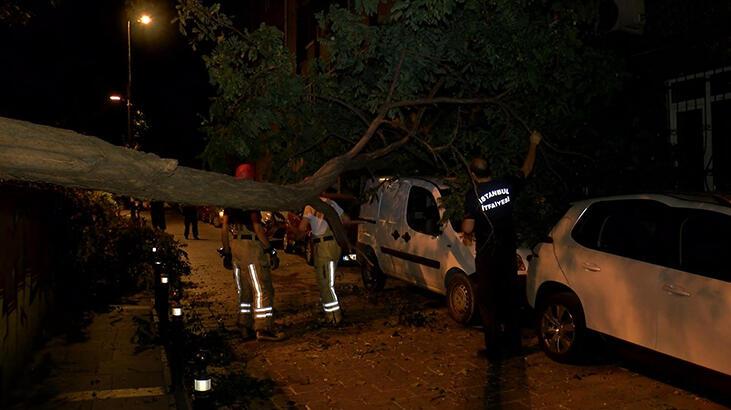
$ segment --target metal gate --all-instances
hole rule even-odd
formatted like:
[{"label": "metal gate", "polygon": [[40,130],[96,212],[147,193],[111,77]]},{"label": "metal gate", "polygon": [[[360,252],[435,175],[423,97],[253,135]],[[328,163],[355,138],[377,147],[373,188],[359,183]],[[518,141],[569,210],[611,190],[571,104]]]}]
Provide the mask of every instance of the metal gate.
[{"label": "metal gate", "polygon": [[674,166],[679,169],[681,177],[679,184],[682,189],[711,191],[720,190],[731,191],[731,66],[666,80],[668,115],[669,113],[670,142],[676,149],[677,154]]}]

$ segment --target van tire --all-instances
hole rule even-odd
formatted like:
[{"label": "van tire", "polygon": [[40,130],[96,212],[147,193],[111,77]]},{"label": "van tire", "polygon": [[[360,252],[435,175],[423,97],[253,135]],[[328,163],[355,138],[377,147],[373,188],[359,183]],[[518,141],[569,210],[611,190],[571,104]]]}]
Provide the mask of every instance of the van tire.
[{"label": "van tire", "polygon": [[361,270],[361,275],[364,288],[369,292],[377,292],[383,289],[385,285],[385,280],[386,278],[384,273],[380,268],[374,251],[370,247],[366,247],[363,252],[363,255],[358,255],[358,259],[360,260]]},{"label": "van tire", "polygon": [[468,325],[473,322],[476,316],[476,301],[475,288],[470,278],[460,271],[451,276],[447,285],[447,303],[450,316],[457,322],[463,325]]}]

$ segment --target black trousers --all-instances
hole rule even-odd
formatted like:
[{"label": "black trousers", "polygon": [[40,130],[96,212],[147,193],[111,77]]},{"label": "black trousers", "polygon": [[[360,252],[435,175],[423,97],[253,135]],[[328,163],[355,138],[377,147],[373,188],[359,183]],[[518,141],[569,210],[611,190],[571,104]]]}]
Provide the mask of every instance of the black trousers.
[{"label": "black trousers", "polygon": [[184,238],[188,238],[190,232],[190,228],[192,224],[192,233],[194,238],[198,238],[198,232],[197,215],[190,215],[186,214],[184,217]]},{"label": "black trousers", "polygon": [[488,355],[498,357],[511,354],[519,350],[521,346],[519,315],[520,299],[518,293],[518,285],[516,255],[516,248],[506,247],[498,247],[486,245],[478,251],[476,257],[477,295],[477,302],[483,324],[486,348]]}]

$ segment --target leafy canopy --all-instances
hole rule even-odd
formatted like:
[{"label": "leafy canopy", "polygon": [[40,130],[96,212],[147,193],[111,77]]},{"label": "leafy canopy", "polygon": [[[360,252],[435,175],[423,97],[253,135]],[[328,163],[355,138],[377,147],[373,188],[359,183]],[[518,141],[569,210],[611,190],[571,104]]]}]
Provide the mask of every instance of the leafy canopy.
[{"label": "leafy canopy", "polygon": [[[285,47],[281,31],[264,25],[252,31],[237,27],[217,3],[208,7],[194,0],[180,0],[178,7],[181,28],[195,46],[203,50],[211,81],[217,90],[205,126],[211,141],[204,155],[214,168],[228,167],[227,157],[244,160],[271,153],[276,171],[273,180],[291,180],[294,176],[287,163],[303,155],[308,160],[300,175],[313,171],[328,158],[345,151],[362,133],[387,98],[392,84],[396,82],[391,101],[414,100],[430,96],[463,98],[503,96],[500,104],[477,105],[453,104],[428,107],[413,137],[423,145],[412,153],[436,165],[456,165],[446,147],[435,159],[427,147],[450,146],[462,153],[489,152],[502,169],[524,146],[526,127],[559,131],[561,126],[576,119],[577,112],[596,97],[604,95],[616,85],[616,74],[607,54],[586,44],[596,4],[581,1],[551,2],[520,0],[403,0],[394,2],[388,14],[377,16],[377,24],[369,24],[364,15],[374,15],[380,2],[376,0],[361,0],[352,11],[335,5],[319,15],[322,58],[309,62],[306,73],[297,74],[294,58]],[[407,106],[389,111],[383,138],[372,141],[373,148],[415,124],[416,108]]]},{"label": "leafy canopy", "polygon": [[[602,102],[618,85],[617,60],[601,48],[591,45],[599,40],[593,30],[597,7],[596,1],[482,0],[395,0],[389,8],[379,0],[359,0],[352,11],[334,4],[318,15],[321,57],[307,62],[299,73],[293,55],[285,48],[282,32],[265,24],[252,31],[238,27],[233,19],[225,15],[220,4],[205,5],[197,0],[178,0],[179,25],[194,46],[202,51],[216,92],[205,127],[210,140],[204,155],[212,168],[228,173],[233,162],[270,156],[273,166],[269,181],[291,182],[313,173],[326,161],[349,150],[383,109],[387,109],[376,134],[363,149],[370,152],[407,137],[408,143],[373,165],[391,173],[414,172],[442,175],[462,175],[466,158],[472,155],[487,155],[498,174],[518,169],[530,129],[540,129],[546,137],[541,162],[555,186],[562,171],[548,161],[566,153],[554,147],[566,145],[567,139],[586,118],[588,106]],[[560,158],[565,165],[584,160],[577,155]],[[430,98],[438,99],[439,104],[428,103]]]}]

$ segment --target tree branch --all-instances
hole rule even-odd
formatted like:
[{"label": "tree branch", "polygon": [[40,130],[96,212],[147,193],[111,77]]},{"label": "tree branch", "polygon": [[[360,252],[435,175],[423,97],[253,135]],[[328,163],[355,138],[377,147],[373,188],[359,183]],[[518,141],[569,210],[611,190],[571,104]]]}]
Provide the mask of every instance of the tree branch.
[{"label": "tree branch", "polygon": [[386,108],[390,109],[403,107],[429,105],[450,104],[464,105],[485,104],[498,104],[501,98],[508,94],[508,90],[496,96],[481,98],[466,98],[446,97],[424,98],[422,99],[406,100],[388,104]]},{"label": "tree branch", "polygon": [[313,98],[331,102],[338,104],[346,108],[360,118],[362,122],[366,125],[370,123],[363,112],[355,107],[351,104],[346,101],[336,97],[327,96],[314,94],[310,94]]},{"label": "tree branch", "polygon": [[390,85],[389,92],[385,101],[384,105],[389,104],[394,93],[400,74],[402,66],[405,56],[405,50],[407,49],[402,49],[399,59],[399,61],[396,67],[393,78]]}]

